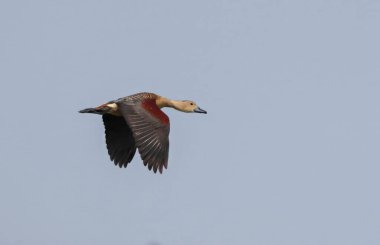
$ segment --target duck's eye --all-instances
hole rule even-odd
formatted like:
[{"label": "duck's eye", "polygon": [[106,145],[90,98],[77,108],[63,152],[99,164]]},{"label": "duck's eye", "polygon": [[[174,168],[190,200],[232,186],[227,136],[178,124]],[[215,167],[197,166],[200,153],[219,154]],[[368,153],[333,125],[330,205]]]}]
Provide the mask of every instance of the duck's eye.
[{"label": "duck's eye", "polygon": [[194,105],[194,103],[190,103],[190,105]]}]

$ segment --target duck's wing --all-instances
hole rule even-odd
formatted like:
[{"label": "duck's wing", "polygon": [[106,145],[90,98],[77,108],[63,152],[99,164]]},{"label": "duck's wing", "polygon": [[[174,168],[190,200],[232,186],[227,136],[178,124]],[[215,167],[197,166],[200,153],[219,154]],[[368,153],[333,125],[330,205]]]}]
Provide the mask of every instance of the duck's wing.
[{"label": "duck's wing", "polygon": [[155,173],[159,170],[161,174],[164,167],[167,169],[169,148],[169,138],[170,124],[168,116],[157,106],[154,99],[147,99],[145,98],[140,100],[135,98],[131,99],[127,97],[117,101],[119,110],[127,122],[132,131],[135,142],[145,166],[148,166],[149,170],[153,169]]},{"label": "duck's wing", "polygon": [[136,147],[132,132],[128,125],[123,117],[114,116],[109,114],[104,114],[102,117],[104,122],[105,130],[106,142],[109,155],[111,159],[115,164],[115,165],[127,167],[128,163],[130,163],[134,156],[136,151]]}]

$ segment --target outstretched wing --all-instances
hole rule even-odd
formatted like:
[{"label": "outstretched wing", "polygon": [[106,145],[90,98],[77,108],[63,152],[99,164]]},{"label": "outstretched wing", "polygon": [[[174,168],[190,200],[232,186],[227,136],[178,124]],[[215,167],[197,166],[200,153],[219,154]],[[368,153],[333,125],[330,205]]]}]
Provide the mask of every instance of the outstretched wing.
[{"label": "outstretched wing", "polygon": [[161,174],[164,167],[167,169],[169,148],[169,137],[170,125],[168,116],[163,112],[160,109],[156,104],[154,99],[146,98],[140,100],[135,98],[127,98],[122,99],[117,102],[119,110],[127,122],[128,125],[131,129],[138,149],[144,164],[150,171],[152,168],[155,173],[159,170]]},{"label": "outstretched wing", "polygon": [[105,128],[106,142],[109,155],[112,161],[114,161],[115,165],[127,167],[128,163],[130,163],[134,156],[136,151],[136,147],[134,138],[131,130],[128,126],[124,118],[119,116],[114,116],[109,114],[105,114],[102,116]]}]

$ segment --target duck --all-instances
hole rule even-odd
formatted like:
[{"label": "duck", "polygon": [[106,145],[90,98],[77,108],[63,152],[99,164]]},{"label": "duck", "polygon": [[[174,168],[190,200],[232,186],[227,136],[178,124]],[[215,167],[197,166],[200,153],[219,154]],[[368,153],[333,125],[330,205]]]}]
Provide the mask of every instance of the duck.
[{"label": "duck", "polygon": [[182,112],[189,113],[198,113],[207,114],[207,112],[199,107],[194,101],[188,100],[172,100],[154,93],[142,92],[117,99],[93,108],[87,108],[79,111],[79,113],[88,113],[101,115],[105,129],[105,137],[107,149],[111,160],[116,166],[125,167],[131,162],[137,149],[139,153],[144,165],[155,173],[159,171],[162,175],[164,167],[166,170],[168,166],[169,148],[169,142],[170,122],[169,118],[161,109],[166,107],[175,109]]}]

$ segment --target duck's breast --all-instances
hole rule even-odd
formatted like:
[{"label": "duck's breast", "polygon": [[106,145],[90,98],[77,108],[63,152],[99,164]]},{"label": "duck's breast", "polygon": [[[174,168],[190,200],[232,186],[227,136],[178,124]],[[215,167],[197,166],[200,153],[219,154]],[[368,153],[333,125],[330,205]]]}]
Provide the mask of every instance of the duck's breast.
[{"label": "duck's breast", "polygon": [[146,99],[141,101],[141,105],[143,109],[147,112],[153,117],[157,119],[162,123],[166,125],[169,124],[169,118],[157,105],[155,99]]}]

